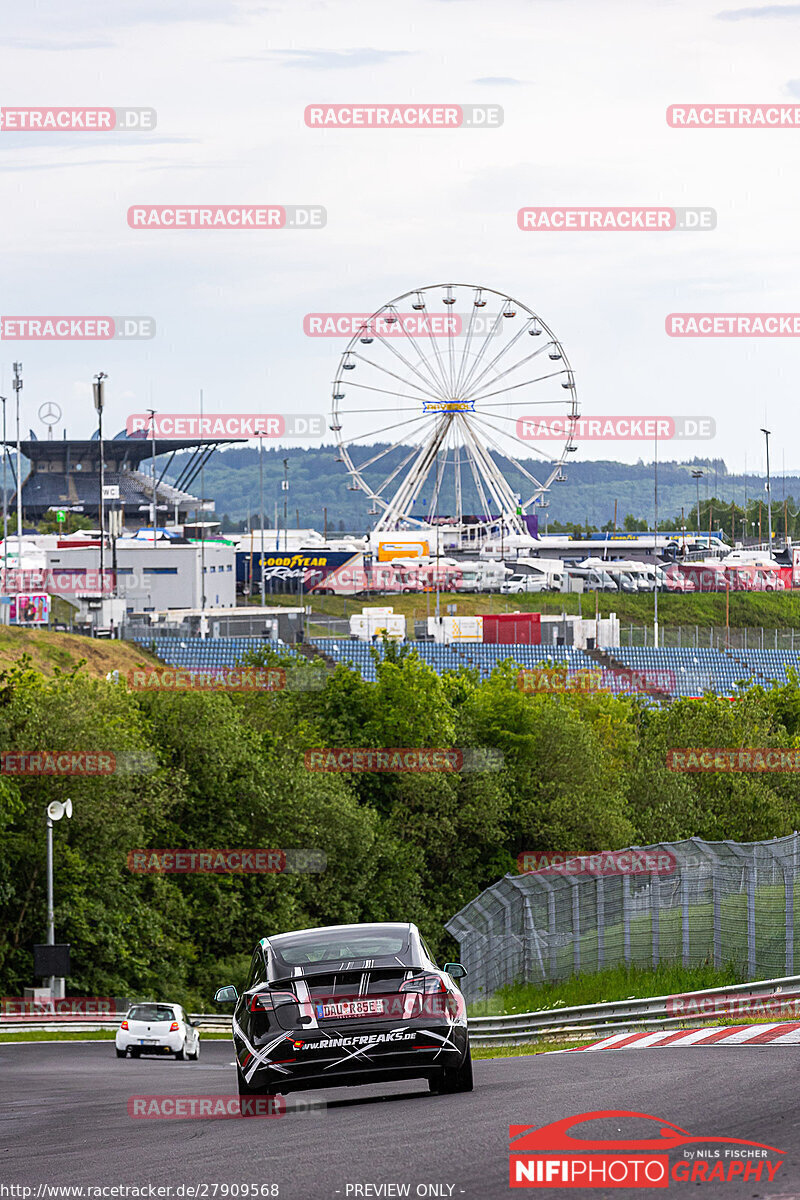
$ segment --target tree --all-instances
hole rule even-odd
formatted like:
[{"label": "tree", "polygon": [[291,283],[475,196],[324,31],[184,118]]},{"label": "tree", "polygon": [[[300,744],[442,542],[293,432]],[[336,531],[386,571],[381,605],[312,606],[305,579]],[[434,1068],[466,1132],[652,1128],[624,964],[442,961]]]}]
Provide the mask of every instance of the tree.
[{"label": "tree", "polygon": [[75,532],[99,527],[97,523],[82,515],[66,511],[64,522],[57,522],[55,512],[45,514],[38,522],[38,532],[42,534],[65,533]]}]

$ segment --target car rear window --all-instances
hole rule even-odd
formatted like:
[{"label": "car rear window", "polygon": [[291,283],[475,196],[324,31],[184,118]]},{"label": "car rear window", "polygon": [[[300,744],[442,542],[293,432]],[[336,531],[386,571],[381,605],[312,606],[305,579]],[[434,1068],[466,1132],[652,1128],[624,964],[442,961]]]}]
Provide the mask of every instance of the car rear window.
[{"label": "car rear window", "polygon": [[404,957],[407,953],[409,945],[408,931],[361,930],[356,932],[324,930],[305,932],[295,937],[285,935],[272,941],[273,952],[287,965],[300,965],[370,959],[384,959],[388,957]]},{"label": "car rear window", "polygon": [[175,1020],[175,1013],[170,1007],[152,1004],[135,1006],[128,1014],[128,1019],[150,1022],[172,1021]]}]

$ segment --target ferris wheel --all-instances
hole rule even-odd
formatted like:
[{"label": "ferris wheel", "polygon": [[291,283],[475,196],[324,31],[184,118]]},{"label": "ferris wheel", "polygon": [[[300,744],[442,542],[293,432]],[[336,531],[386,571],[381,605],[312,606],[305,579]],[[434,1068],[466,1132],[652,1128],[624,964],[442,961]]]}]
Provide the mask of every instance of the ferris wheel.
[{"label": "ferris wheel", "polygon": [[349,488],[368,497],[376,533],[439,523],[471,536],[500,528],[524,536],[530,529],[524,518],[545,500],[550,485],[567,480],[562,467],[575,448],[573,433],[579,412],[573,372],[563,346],[543,320],[527,306],[498,291],[476,285],[444,284],[427,286],[397,297],[359,323],[340,359],[333,386],[330,426],[336,437],[337,457],[350,475]]}]

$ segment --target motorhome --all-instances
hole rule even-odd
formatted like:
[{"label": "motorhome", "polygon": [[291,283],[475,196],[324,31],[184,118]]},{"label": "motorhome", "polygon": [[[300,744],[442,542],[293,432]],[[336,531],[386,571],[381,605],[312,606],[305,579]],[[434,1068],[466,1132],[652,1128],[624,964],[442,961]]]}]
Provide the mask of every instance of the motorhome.
[{"label": "motorhome", "polygon": [[499,559],[476,560],[472,559],[447,560],[453,562],[458,569],[459,575],[456,581],[457,590],[468,592],[495,592],[502,591],[504,582],[513,572]]},{"label": "motorhome", "polygon": [[586,559],[582,565],[589,565],[605,569],[616,578],[617,572],[623,572],[636,586],[637,590],[645,592],[652,592],[657,588],[664,590],[668,587],[667,576],[663,567],[655,562],[647,562],[632,560],[615,560],[611,563],[596,559]]},{"label": "motorhome", "polygon": [[643,578],[635,569],[640,564],[635,564],[633,573],[629,568],[628,564],[621,560],[617,560],[613,562],[606,562],[597,558],[586,558],[578,565],[600,572],[606,572],[616,583],[619,591],[629,593],[647,590],[646,579],[643,586],[639,581]]},{"label": "motorhome", "polygon": [[533,588],[520,590],[539,590],[560,591],[564,589],[565,572],[564,563],[559,559],[551,559],[527,557],[517,558],[514,575],[530,575],[535,578],[543,576],[546,582],[544,588],[540,589]]},{"label": "motorhome", "polygon": [[779,565],[770,551],[747,550],[738,546],[719,561],[723,567],[746,565],[759,565],[773,569],[777,569]]},{"label": "motorhome", "polygon": [[603,568],[568,565],[566,572],[568,580],[582,580],[585,591],[617,591],[621,590],[615,580],[609,572]]}]

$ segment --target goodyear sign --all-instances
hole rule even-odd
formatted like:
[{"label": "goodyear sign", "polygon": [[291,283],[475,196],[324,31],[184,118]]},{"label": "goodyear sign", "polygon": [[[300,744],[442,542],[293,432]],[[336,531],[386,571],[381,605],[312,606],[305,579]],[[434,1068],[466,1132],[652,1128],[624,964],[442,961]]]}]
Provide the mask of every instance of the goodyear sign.
[{"label": "goodyear sign", "polygon": [[[328,559],[332,556],[321,553],[301,552],[296,553],[282,554],[265,554],[263,564],[266,568],[275,567],[283,567],[291,569],[301,568],[305,569],[329,566]],[[260,556],[256,561],[262,562]]]},{"label": "goodyear sign", "polygon": [[[352,551],[303,550],[297,551],[270,551],[264,550],[263,565],[265,581],[279,582],[304,579],[305,583],[314,582],[356,557]],[[259,545],[257,539],[252,551],[241,549],[236,553],[237,583],[244,584],[260,585],[262,564]]]}]

